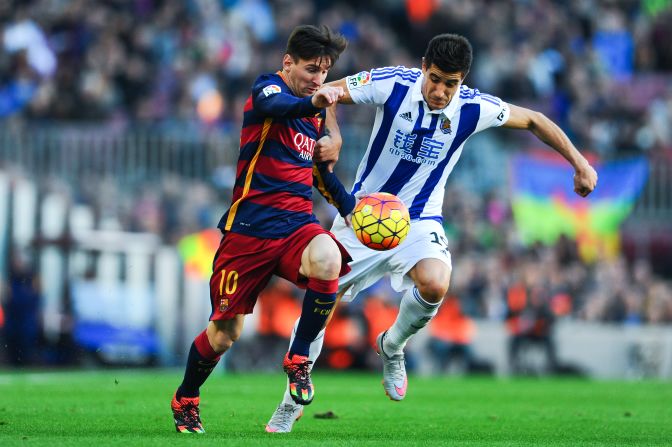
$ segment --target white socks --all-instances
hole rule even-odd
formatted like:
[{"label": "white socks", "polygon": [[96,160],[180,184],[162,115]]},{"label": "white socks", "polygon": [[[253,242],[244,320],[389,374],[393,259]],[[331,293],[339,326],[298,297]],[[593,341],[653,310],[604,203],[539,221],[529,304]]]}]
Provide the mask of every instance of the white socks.
[{"label": "white socks", "polygon": [[[309,358],[313,363],[310,368],[312,369],[316,360],[319,356],[321,352],[323,346],[325,331],[324,327],[318,334],[315,340],[311,343],[309,351]],[[291,396],[289,392],[289,383],[287,383],[286,390],[283,399],[282,404],[291,404],[296,405]],[[297,318],[292,333],[289,344],[290,347],[294,340],[296,332],[300,318]]]},{"label": "white socks", "polygon": [[406,291],[402,298],[398,315],[394,323],[388,331],[384,341],[384,350],[387,355],[394,355],[402,352],[409,338],[425,326],[437,313],[442,301],[435,304],[429,303],[422,298],[416,287]]}]

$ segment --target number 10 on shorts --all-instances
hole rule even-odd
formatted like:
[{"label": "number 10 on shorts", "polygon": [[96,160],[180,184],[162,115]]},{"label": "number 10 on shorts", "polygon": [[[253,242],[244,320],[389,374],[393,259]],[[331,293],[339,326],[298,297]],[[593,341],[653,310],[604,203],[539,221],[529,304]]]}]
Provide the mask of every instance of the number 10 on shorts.
[{"label": "number 10 on shorts", "polygon": [[221,272],[221,276],[220,280],[219,291],[220,297],[224,294],[229,295],[233,294],[237,290],[238,272],[234,270],[227,272],[224,268]]}]

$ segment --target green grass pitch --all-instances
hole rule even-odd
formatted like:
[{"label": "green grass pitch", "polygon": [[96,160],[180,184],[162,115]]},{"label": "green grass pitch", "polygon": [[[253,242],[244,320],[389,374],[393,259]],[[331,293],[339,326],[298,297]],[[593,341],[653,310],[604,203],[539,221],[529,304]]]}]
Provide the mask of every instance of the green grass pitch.
[{"label": "green grass pitch", "polygon": [[[184,435],[175,432],[169,407],[172,392],[181,379],[181,372],[156,370],[126,371],[115,370],[92,372],[10,373],[0,371],[0,446],[170,446],[174,445],[223,446],[247,445],[264,446],[308,445],[363,446],[449,445],[460,446],[563,446],[672,445],[672,384],[663,382],[598,382],[585,380],[410,377],[408,397],[402,402],[391,402],[383,393],[379,375],[315,372],[316,398],[290,434],[266,434],[264,426],[281,397],[285,379],[282,375],[238,375],[215,373],[202,389],[201,413],[207,433],[203,435]],[[332,410],[336,418],[320,419],[314,415]]]}]

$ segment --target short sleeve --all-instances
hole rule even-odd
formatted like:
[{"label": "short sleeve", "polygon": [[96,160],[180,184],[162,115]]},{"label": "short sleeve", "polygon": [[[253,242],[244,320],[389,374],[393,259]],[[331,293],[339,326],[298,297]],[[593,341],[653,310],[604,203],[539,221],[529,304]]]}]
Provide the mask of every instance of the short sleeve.
[{"label": "short sleeve", "polygon": [[480,115],[476,130],[478,132],[491,127],[498,127],[504,124],[509,119],[510,110],[507,103],[503,101],[499,98],[485,93],[480,93]]},{"label": "short sleeve", "polygon": [[390,67],[376,68],[369,71],[363,71],[354,75],[346,77],[346,85],[354,103],[359,104],[374,104],[383,105],[390,95],[396,82],[401,82],[412,83],[420,74],[419,70],[415,69],[408,69],[402,66]]}]

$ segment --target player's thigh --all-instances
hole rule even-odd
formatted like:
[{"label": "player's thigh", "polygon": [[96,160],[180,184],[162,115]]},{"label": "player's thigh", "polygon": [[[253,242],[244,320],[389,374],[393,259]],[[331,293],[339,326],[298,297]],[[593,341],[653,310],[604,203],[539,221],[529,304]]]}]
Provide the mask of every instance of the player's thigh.
[{"label": "player's thigh", "polygon": [[218,250],[213,265],[213,273],[210,280],[210,294],[212,309],[210,320],[228,320],[233,319],[240,314],[247,314],[252,312],[258,295],[268,283],[277,262],[277,254],[274,254],[270,243],[266,240],[248,237],[234,233],[228,233],[223,239]]}]

